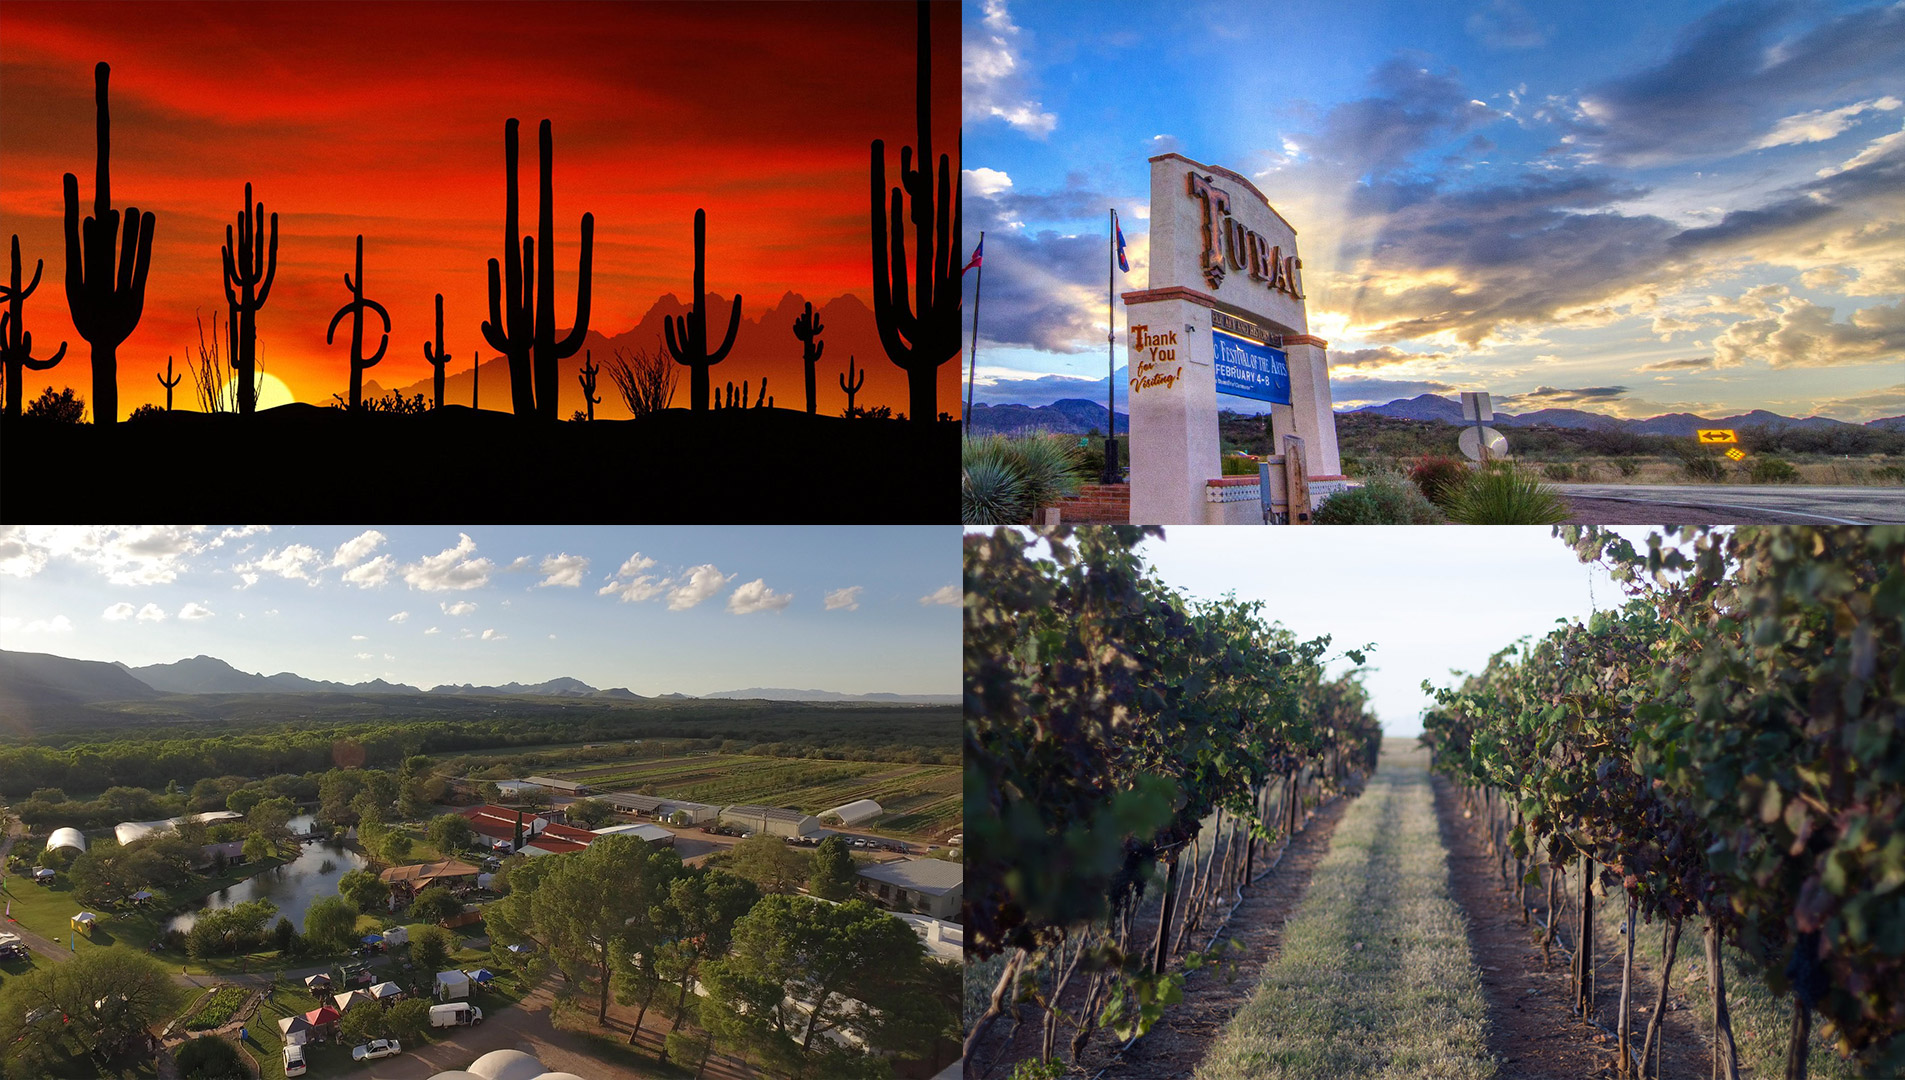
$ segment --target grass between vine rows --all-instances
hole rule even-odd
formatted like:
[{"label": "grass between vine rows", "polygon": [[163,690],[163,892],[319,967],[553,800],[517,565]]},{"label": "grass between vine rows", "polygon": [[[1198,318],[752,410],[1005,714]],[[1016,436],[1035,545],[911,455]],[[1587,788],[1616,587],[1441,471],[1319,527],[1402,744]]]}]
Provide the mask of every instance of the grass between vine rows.
[{"label": "grass between vine rows", "polygon": [[1455,1078],[1477,1080],[1494,1076],[1496,1067],[1486,1051],[1486,1006],[1459,909],[1447,892],[1448,861],[1439,836],[1424,751],[1387,743],[1380,769],[1339,825],[1329,853],[1316,869],[1309,893],[1286,926],[1281,952],[1197,1072],[1199,1080],[1255,1080],[1357,1077]]}]

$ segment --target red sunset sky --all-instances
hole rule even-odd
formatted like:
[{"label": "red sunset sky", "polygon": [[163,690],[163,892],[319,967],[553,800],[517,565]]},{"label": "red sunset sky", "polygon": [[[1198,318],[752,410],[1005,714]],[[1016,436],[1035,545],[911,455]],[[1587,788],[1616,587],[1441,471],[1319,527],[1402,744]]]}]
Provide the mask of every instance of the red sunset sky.
[{"label": "red sunset sky", "polygon": [[[112,202],[157,214],[145,315],[119,352],[121,414],[164,395],[152,375],[198,342],[194,310],[223,321],[221,248],[247,183],[281,222],[276,284],[259,318],[259,362],[304,401],[325,403],[348,386],[348,317],[334,347],[323,342],[360,231],[365,237],[366,295],[388,307],[394,328],[388,354],[366,377],[390,388],[430,376],[420,345],[434,333],[433,295],[445,294],[445,344],[466,372],[487,317],[487,262],[503,248],[503,121],[521,119],[522,227],[534,230],[537,122],[554,122],[556,317],[564,328],[573,316],[580,215],[595,214],[593,329],[609,337],[631,328],[661,295],[691,293],[693,211],[709,211],[708,289],[745,295],[744,314],[754,318],[791,290],[818,303],[851,293],[870,305],[869,141],[887,140],[889,183],[898,171],[898,146],[913,143],[915,9],[913,3],[137,3],[6,3],[0,10],[0,239],[19,233],[26,277],[44,259],[43,282],[24,312],[40,356],[69,341],[68,356],[55,370],[26,374],[28,398],[50,383],[92,396],[88,346],[73,329],[63,289],[62,173],[78,175],[83,215],[91,212],[94,160],[93,64],[111,64]],[[934,4],[935,151],[957,156],[960,91],[958,5]],[[905,376],[883,357],[860,356],[871,373],[861,400],[905,408]],[[941,407],[957,411],[958,363],[942,367]],[[789,332],[786,395],[799,376],[799,344]],[[484,406],[505,408],[506,390],[484,376]],[[819,378],[830,386],[836,366],[828,353]],[[178,406],[190,407],[189,379],[176,389]],[[366,325],[368,353],[380,323]]]}]

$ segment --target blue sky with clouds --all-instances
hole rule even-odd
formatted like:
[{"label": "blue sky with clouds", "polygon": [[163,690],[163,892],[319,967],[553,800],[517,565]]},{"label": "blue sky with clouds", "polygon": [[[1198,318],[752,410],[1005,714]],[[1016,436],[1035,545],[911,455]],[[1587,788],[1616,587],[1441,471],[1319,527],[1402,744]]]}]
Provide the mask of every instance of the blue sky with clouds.
[{"label": "blue sky with clouds", "polygon": [[1329,340],[1338,408],[1427,392],[1488,389],[1507,407],[1580,406],[1632,417],[1682,410],[1718,416],[1757,407],[1860,421],[1905,411],[1905,5],[1803,2],[1417,3],[1102,2],[975,0],[964,5],[966,229],[987,232],[977,400],[1041,403],[1067,396],[1103,400],[1105,373],[1105,213],[1119,209],[1134,265],[1119,290],[1145,287],[1148,156],[1170,150],[1247,174],[1298,229],[1312,332]]},{"label": "blue sky with clouds", "polygon": [[228,527],[214,526],[58,527],[0,526],[0,648],[144,665],[209,653],[243,670],[352,682],[380,677],[413,685],[535,683],[564,675],[641,694],[714,692],[758,685],[845,692],[957,693],[960,667],[959,538],[958,527]]}]

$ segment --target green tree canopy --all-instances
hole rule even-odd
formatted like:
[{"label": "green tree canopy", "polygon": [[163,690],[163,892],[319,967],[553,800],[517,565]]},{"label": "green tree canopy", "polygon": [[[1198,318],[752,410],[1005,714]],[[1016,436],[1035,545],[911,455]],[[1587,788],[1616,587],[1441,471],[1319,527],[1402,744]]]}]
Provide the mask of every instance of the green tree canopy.
[{"label": "green tree canopy", "polygon": [[[42,1061],[62,1053],[54,1044],[68,1037],[86,1051],[114,1052],[133,1038],[164,1023],[185,1004],[186,991],[173,982],[167,968],[151,957],[123,945],[100,949],[89,948],[63,963],[51,964],[7,979],[0,991],[0,1048],[0,1055],[39,1054]],[[67,1024],[25,1024],[25,1014],[44,1007],[68,1018]]]},{"label": "green tree canopy", "polygon": [[459,814],[452,813],[441,815],[431,820],[424,831],[431,844],[447,857],[472,845],[476,835],[468,820]]},{"label": "green tree canopy", "polygon": [[318,899],[307,911],[304,922],[304,934],[314,950],[321,952],[347,952],[357,942],[356,926],[358,911],[355,904],[340,895]]},{"label": "green tree canopy", "polygon": [[446,888],[440,886],[426,887],[416,898],[411,908],[411,917],[418,921],[433,923],[444,921],[460,914],[463,910],[464,904]]},{"label": "green tree canopy", "polygon": [[359,911],[374,913],[383,909],[390,894],[390,888],[378,875],[367,869],[360,868],[348,872],[338,879],[338,894],[350,900]]},{"label": "green tree canopy", "polygon": [[858,869],[844,840],[837,835],[828,837],[822,841],[813,855],[809,891],[812,895],[829,900],[840,901],[850,898],[855,890]]},{"label": "green tree canopy", "polygon": [[460,946],[460,938],[451,931],[432,925],[418,928],[411,936],[410,943],[412,961],[420,977],[432,978],[437,971],[446,970],[449,958]]},{"label": "green tree canopy", "polygon": [[805,855],[790,848],[778,837],[761,834],[742,840],[729,849],[721,863],[723,868],[752,881],[766,893],[793,893],[809,876],[809,860]]}]

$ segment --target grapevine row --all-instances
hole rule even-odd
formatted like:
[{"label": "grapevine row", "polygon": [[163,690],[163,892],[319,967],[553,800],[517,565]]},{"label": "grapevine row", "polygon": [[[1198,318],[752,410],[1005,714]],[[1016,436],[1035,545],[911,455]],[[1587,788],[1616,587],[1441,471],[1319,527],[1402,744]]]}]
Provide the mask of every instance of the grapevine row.
[{"label": "grapevine row", "polygon": [[[1220,903],[1228,903],[1325,798],[1358,788],[1375,766],[1381,735],[1356,676],[1323,677],[1328,638],[1304,641],[1264,619],[1256,602],[1188,600],[1147,572],[1135,548],[1155,527],[1058,528],[1034,533],[1005,529],[965,538],[966,930],[970,958],[1009,954],[985,1014],[971,1027],[968,1052],[1011,999],[1033,998],[1047,1009],[1043,1057],[1053,1057],[1060,998],[1077,970],[1088,974],[1083,1006],[1064,1010],[1078,1027],[1070,1046],[1074,1060],[1099,1026],[1122,1038],[1142,1031],[1179,992],[1184,970],[1201,962],[1190,936]],[[1148,893],[1157,897],[1155,930],[1140,938]]]},{"label": "grapevine row", "polygon": [[1424,730],[1438,770],[1467,787],[1514,888],[1539,887],[1542,866],[1523,869],[1537,853],[1548,870],[1549,912],[1560,881],[1580,891],[1574,967],[1577,1009],[1592,1012],[1593,897],[1619,894],[1631,929],[1637,916],[1664,921],[1668,963],[1638,1055],[1630,1055],[1631,931],[1618,1026],[1623,1071],[1648,1075],[1681,922],[1701,915],[1713,1006],[1716,1072],[1732,1080],[1739,1076],[1719,962],[1722,941],[1741,950],[1794,1006],[1786,1077],[1803,1080],[1812,1015],[1824,1018],[1842,1053],[1876,1060],[1905,1027],[1905,646],[1905,529],[1668,528],[1642,548],[1598,527],[1558,529],[1583,560],[1605,565],[1630,593],[1627,605],[1506,650],[1458,686],[1438,690]]}]

